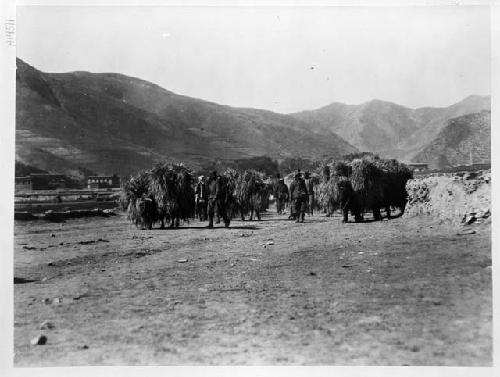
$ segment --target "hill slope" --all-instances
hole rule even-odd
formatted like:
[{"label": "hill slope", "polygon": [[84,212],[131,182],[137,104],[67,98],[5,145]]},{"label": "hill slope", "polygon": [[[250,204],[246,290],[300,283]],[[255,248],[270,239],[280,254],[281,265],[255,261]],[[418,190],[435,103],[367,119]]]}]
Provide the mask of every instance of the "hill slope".
[{"label": "hill slope", "polygon": [[438,168],[444,168],[449,166],[466,165],[470,163],[471,155],[474,163],[489,162],[491,153],[491,111],[482,111],[478,113],[474,113],[451,119],[448,124],[431,143],[416,155],[413,159],[416,162],[420,162],[429,163],[431,167]]},{"label": "hill slope", "polygon": [[204,161],[217,159],[228,160],[264,155],[276,158],[295,156],[315,158],[325,155],[337,156],[357,150],[333,132],[325,135],[308,133],[308,124],[293,117],[262,110],[233,108],[175,94],[149,82],[119,74],[107,73],[97,74],[86,72],[58,73],[43,73],[17,58],[16,89],[16,161],[49,171],[75,174],[83,168],[100,173],[116,173],[125,175],[150,166],[156,161],[166,159],[185,162],[197,167]]},{"label": "hill slope", "polygon": [[362,151],[377,152],[384,156],[409,159],[434,139],[446,125],[448,120],[459,116],[484,110],[490,110],[491,100],[489,96],[470,96],[452,106],[441,108],[435,108],[429,107],[412,109],[389,102],[375,100],[359,105],[347,105],[340,103],[334,103],[319,109],[297,113],[291,115],[311,124],[311,128],[316,132],[334,132]]}]

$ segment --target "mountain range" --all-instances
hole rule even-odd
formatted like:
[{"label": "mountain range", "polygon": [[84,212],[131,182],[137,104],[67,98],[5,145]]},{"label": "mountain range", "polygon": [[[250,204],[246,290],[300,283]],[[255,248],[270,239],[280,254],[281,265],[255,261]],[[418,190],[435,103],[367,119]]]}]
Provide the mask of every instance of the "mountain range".
[{"label": "mountain range", "polygon": [[176,94],[150,82],[116,73],[91,73],[87,72],[49,73],[40,71],[17,58],[16,85],[16,159],[18,163],[44,170],[80,177],[90,171],[98,173],[127,175],[148,167],[161,160],[182,161],[197,169],[208,161],[227,161],[265,155],[278,160],[291,157],[316,159],[326,157],[338,158],[346,154],[369,150],[385,157],[435,163],[440,153],[451,163],[456,160],[456,149],[487,142],[489,134],[483,126],[481,138],[472,136],[480,128],[472,127],[469,133],[456,131],[466,139],[465,143],[455,142],[446,147],[455,126],[476,118],[466,118],[458,122],[448,122],[453,118],[490,109],[490,96],[471,96],[449,107],[412,109],[389,102],[374,100],[360,105],[332,104],[319,109],[290,114],[280,114],[265,110],[231,107]]},{"label": "mountain range", "polygon": [[340,136],[360,150],[377,153],[384,157],[391,157],[411,161],[423,149],[437,137],[441,130],[447,126],[448,120],[466,114],[479,112],[483,110],[490,110],[491,100],[489,96],[472,95],[459,102],[447,107],[426,107],[413,109],[389,102],[378,100],[374,100],[358,105],[348,105],[341,103],[333,103],[319,109],[290,114],[296,118],[309,123],[313,132],[322,133],[332,132]]},{"label": "mountain range", "polygon": [[198,168],[206,160],[231,160],[266,155],[276,159],[297,156],[315,159],[326,155],[338,157],[357,150],[334,133],[323,134],[311,133],[306,123],[291,116],[264,110],[230,107],[175,94],[152,83],[120,74],[79,72],[63,73],[44,73],[17,58],[16,86],[16,160],[24,164],[48,171],[56,171],[78,176],[83,168],[99,173],[115,173],[127,175],[148,167],[161,160],[181,161]]}]

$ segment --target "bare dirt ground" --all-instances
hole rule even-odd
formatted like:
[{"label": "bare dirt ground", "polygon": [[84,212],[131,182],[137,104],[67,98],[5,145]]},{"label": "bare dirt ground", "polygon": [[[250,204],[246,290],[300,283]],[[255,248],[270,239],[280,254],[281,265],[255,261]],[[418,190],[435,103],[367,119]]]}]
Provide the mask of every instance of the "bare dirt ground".
[{"label": "bare dirt ground", "polygon": [[[15,301],[14,346],[16,366],[233,364],[332,365],[492,365],[491,228],[486,223],[475,227],[476,234],[457,235],[457,229],[425,217],[376,222],[341,224],[339,217],[327,218],[322,215],[306,218],[305,224],[296,224],[270,213],[260,222],[233,221],[231,228],[204,229],[205,224],[194,222],[178,230],[137,231],[124,217],[77,219],[58,224],[40,221],[15,223]],[[30,346],[30,339],[41,333],[48,337],[47,345]],[[52,322],[54,329],[39,330],[42,321]],[[262,246],[271,239],[275,245]]]}]

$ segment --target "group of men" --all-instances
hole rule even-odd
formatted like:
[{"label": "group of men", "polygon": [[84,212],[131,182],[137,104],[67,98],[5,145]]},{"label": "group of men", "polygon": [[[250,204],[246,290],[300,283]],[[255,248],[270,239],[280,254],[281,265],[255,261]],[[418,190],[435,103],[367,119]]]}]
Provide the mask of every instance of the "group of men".
[{"label": "group of men", "polygon": [[278,214],[283,214],[287,202],[290,202],[290,214],[289,219],[294,220],[298,223],[302,223],[304,222],[306,211],[309,215],[313,215],[314,201],[314,197],[313,182],[310,176],[309,172],[305,172],[303,178],[301,172],[297,171],[291,184],[289,190],[282,177],[281,179],[278,174],[278,182],[276,186],[274,195],[275,195]]},{"label": "group of men", "polygon": [[[298,223],[304,223],[306,211],[309,215],[313,215],[314,197],[313,183],[310,177],[309,172],[305,172],[303,177],[301,172],[297,171],[289,189],[278,173],[278,182],[274,189],[274,195],[276,200],[277,212],[279,215],[283,215],[287,203],[290,202],[290,214],[289,219],[294,220]],[[226,189],[216,171],[213,171],[206,181],[204,176],[198,177],[198,182],[195,191],[196,215],[200,221],[209,221],[209,228],[213,228],[214,218],[215,216],[218,224],[223,217],[225,226],[229,228],[230,220],[224,204],[227,187]]]}]

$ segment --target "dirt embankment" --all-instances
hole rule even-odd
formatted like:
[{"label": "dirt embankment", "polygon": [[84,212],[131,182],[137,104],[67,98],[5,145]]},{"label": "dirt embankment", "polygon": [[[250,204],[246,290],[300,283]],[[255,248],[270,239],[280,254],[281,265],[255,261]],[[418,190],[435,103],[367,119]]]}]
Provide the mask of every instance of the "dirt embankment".
[{"label": "dirt embankment", "polygon": [[409,196],[408,204],[405,216],[410,217],[418,215],[430,215],[457,225],[475,222],[488,221],[491,215],[491,170],[486,171],[450,173],[446,174],[436,174],[421,176],[409,181],[406,186]]}]

